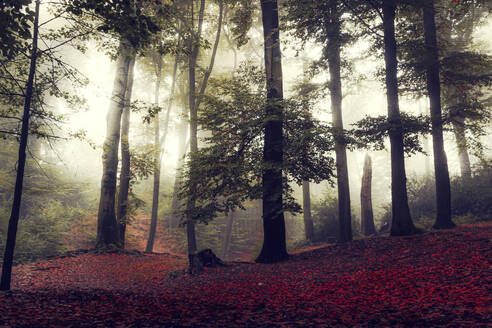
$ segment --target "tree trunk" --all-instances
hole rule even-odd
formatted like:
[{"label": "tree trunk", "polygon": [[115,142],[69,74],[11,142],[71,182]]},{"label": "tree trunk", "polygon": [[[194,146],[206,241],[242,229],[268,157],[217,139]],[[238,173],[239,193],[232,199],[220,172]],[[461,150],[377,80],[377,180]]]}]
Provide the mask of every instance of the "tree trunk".
[{"label": "tree trunk", "polygon": [[442,113],[441,106],[438,49],[436,34],[435,17],[434,0],[431,0],[424,5],[423,12],[425,41],[428,57],[426,61],[428,64],[426,69],[427,83],[427,90],[429,95],[434,157],[434,166],[436,190],[436,202],[437,216],[434,224],[434,228],[439,229],[451,228],[455,226],[451,219],[451,191],[449,174],[447,160],[444,148]]},{"label": "tree trunk", "polygon": [[[153,251],[154,242],[157,225],[158,215],[159,198],[160,186],[161,150],[159,118],[159,114],[157,113],[154,119],[154,165],[153,190],[151,220],[148,239],[145,251],[149,253]],[[154,103],[157,107],[159,104],[159,95],[162,67],[162,58],[159,54],[155,56],[156,62],[156,81],[154,95],[155,96]]]},{"label": "tree trunk", "polygon": [[31,103],[33,95],[34,83],[34,79],[36,70],[36,66],[38,46],[39,17],[40,5],[40,0],[36,0],[35,7],[35,16],[33,30],[33,34],[29,73],[26,88],[20,140],[18,156],[18,163],[14,193],[13,203],[9,222],[2,268],[2,274],[0,284],[0,290],[10,290],[12,268],[16,239],[22,195],[24,172],[26,160],[26,151],[28,140]]},{"label": "tree trunk", "polygon": [[232,238],[232,231],[235,214],[235,211],[232,211],[228,213],[226,223],[226,228],[225,232],[223,245],[222,250],[222,259],[226,260],[229,252]]},{"label": "tree trunk", "polygon": [[[197,34],[190,37],[188,48],[190,52],[188,57],[189,61],[189,96],[190,118],[190,153],[195,155],[198,151],[198,140],[197,133],[198,127],[197,123],[198,109],[196,105],[196,88],[195,84],[196,80],[195,71],[199,48],[198,44],[195,43],[201,36],[205,4],[205,0],[201,0],[198,21],[198,29]],[[197,248],[195,229],[195,223],[192,218],[186,217],[187,246],[190,265],[190,269],[194,266],[195,259]],[[195,204],[195,186],[190,186],[190,193],[187,205],[188,210],[194,208]],[[193,1],[191,1],[191,26],[194,26],[194,18]]]},{"label": "tree trunk", "polygon": [[392,212],[392,216],[391,235],[395,236],[402,235],[409,235],[416,232],[410,213],[408,204],[404,158],[403,139],[403,134],[399,107],[398,92],[397,65],[397,53],[394,24],[396,5],[394,0],[383,0],[383,18],[384,35],[386,75],[387,102],[388,104],[388,119],[391,126],[389,133],[391,148],[391,170]]},{"label": "tree trunk", "polygon": [[303,199],[303,214],[304,220],[305,234],[306,240],[313,241],[314,233],[313,220],[312,222],[311,209],[310,189],[310,185],[309,181],[303,181],[302,185]]},{"label": "tree trunk", "polygon": [[341,64],[340,55],[340,14],[337,8],[337,1],[330,0],[330,6],[332,21],[328,28],[328,57],[330,77],[330,93],[333,125],[336,130],[335,135],[335,147],[337,174],[339,225],[339,232],[340,242],[346,242],[352,240],[351,213],[349,184],[346,149],[343,133],[342,108],[342,93],[340,68]]},{"label": "tree trunk", "polygon": [[196,107],[198,111],[198,109],[207,86],[209,78],[213,69],[214,64],[219,43],[222,28],[223,14],[223,1],[219,0],[219,10],[218,25],[216,34],[216,38],[214,44],[208,69],[205,71],[204,76],[196,102]]},{"label": "tree trunk", "polygon": [[[431,149],[428,136],[424,135],[422,138],[423,149],[425,153],[424,166],[424,176],[427,177],[431,177],[433,173],[431,169],[430,156]],[[425,114],[426,110],[422,104],[422,102],[420,98],[418,101],[419,113],[421,114]]]},{"label": "tree trunk", "polygon": [[366,236],[376,234],[373,216],[372,197],[372,163],[371,158],[367,153],[366,155],[364,163],[362,179],[361,186],[361,191],[360,195],[361,199],[361,227],[362,233]]},{"label": "tree trunk", "polygon": [[126,93],[125,94],[125,107],[122,114],[121,141],[120,143],[121,155],[121,161],[120,178],[117,208],[117,221],[119,225],[119,229],[120,241],[123,249],[125,246],[125,239],[126,225],[128,221],[128,199],[130,176],[130,153],[129,138],[130,116],[130,108],[132,93],[135,61],[135,57],[133,57],[129,65],[129,69]]},{"label": "tree trunk", "polygon": [[271,263],[287,259],[285,222],[283,208],[283,181],[282,176],[283,154],[283,106],[279,102],[283,100],[282,70],[279,31],[278,8],[276,0],[261,0],[262,19],[264,34],[264,46],[267,87],[267,96],[266,115],[269,119],[265,124],[263,163],[264,167],[262,179],[263,183],[263,219],[264,237],[262,249],[256,261],[262,263]]},{"label": "tree trunk", "polygon": [[471,171],[471,167],[470,160],[468,152],[468,148],[467,139],[465,132],[465,118],[460,115],[456,115],[452,117],[453,131],[455,135],[458,151],[461,174],[462,179],[466,182],[470,181],[472,176]]},{"label": "tree trunk", "polygon": [[[187,142],[186,142],[188,131],[188,121],[184,118],[188,116],[188,100],[185,99],[183,109],[181,122],[178,127],[178,158],[176,166],[177,169],[173,189],[173,195],[171,209],[171,214],[170,218],[169,227],[176,228],[179,224],[179,217],[176,213],[180,207],[180,201],[177,196],[178,191],[182,180],[181,174],[179,170],[183,167],[184,162],[187,149]],[[182,87],[182,92],[184,95],[184,87]]]},{"label": "tree trunk", "polygon": [[98,214],[98,226],[96,242],[96,248],[116,247],[121,248],[119,229],[115,213],[115,200],[118,160],[118,149],[120,138],[121,117],[123,109],[125,105],[125,97],[130,63],[133,56],[130,44],[127,40],[121,39],[118,52],[117,69],[113,87],[112,97],[109,110],[107,116],[107,133],[103,148],[103,172],[101,184],[101,190]]}]

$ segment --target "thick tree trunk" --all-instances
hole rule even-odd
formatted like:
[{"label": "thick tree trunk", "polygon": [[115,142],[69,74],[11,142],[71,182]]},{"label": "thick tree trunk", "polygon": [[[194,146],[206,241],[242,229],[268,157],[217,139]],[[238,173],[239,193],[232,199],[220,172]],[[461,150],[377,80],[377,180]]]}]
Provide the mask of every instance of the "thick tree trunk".
[{"label": "thick tree trunk", "polygon": [[310,185],[309,181],[303,181],[302,185],[303,199],[303,214],[306,240],[313,241],[314,235],[314,230],[312,218],[311,213],[311,208],[310,189]]},{"label": "thick tree trunk", "polygon": [[122,114],[121,141],[120,143],[121,157],[120,179],[118,196],[117,211],[117,220],[119,228],[120,241],[123,249],[125,246],[125,239],[126,225],[128,221],[127,215],[128,213],[128,199],[130,176],[130,153],[129,138],[130,116],[130,107],[132,94],[135,59],[135,57],[133,57],[129,65],[129,69],[126,93],[125,96],[125,107]]},{"label": "thick tree trunk", "polygon": [[341,64],[340,55],[340,40],[341,36],[340,27],[340,20],[336,0],[330,0],[330,6],[332,21],[328,28],[328,45],[327,49],[329,53],[328,57],[330,76],[330,93],[333,125],[336,130],[335,135],[335,146],[337,173],[338,199],[339,223],[339,234],[340,242],[346,242],[352,240],[351,213],[349,184],[346,149],[343,134],[342,107],[342,93],[340,68]]},{"label": "thick tree trunk", "polygon": [[[156,230],[157,226],[159,201],[160,183],[161,153],[160,130],[159,114],[157,113],[154,119],[154,164],[153,187],[152,209],[151,216],[151,220],[148,239],[145,251],[149,253],[153,251]],[[155,98],[154,103],[157,107],[159,104],[159,95],[162,67],[162,59],[160,55],[156,55],[156,81],[154,93]]]},{"label": "thick tree trunk", "polygon": [[451,194],[450,181],[447,160],[444,148],[443,132],[443,128],[440,93],[439,63],[438,56],[438,48],[436,34],[435,17],[434,0],[430,0],[424,5],[423,14],[425,41],[428,57],[426,62],[428,63],[426,70],[427,80],[427,90],[429,95],[432,130],[434,161],[434,166],[436,189],[436,199],[437,217],[433,228],[440,229],[451,228],[455,226],[451,219]]},{"label": "thick tree trunk", "polygon": [[101,190],[98,214],[98,226],[96,242],[96,248],[115,247],[121,248],[119,230],[115,212],[115,200],[118,160],[118,149],[120,138],[121,117],[123,109],[125,105],[125,97],[130,63],[133,56],[131,46],[127,40],[121,39],[118,52],[117,69],[113,87],[112,97],[109,110],[107,116],[107,133],[103,148],[103,172],[101,184]]},{"label": "thick tree trunk", "polygon": [[22,195],[24,174],[26,159],[26,150],[28,141],[31,104],[34,86],[34,79],[36,70],[36,66],[38,46],[39,17],[40,5],[40,0],[36,0],[35,7],[35,15],[33,31],[33,37],[30,62],[29,73],[26,88],[19,149],[18,156],[18,163],[13,202],[8,228],[2,268],[2,274],[0,284],[0,290],[10,290],[12,268],[16,239]]},{"label": "thick tree trunk", "polygon": [[232,239],[232,233],[235,214],[235,211],[232,211],[228,213],[226,222],[226,226],[223,244],[221,258],[222,256],[222,259],[226,260],[229,252]]},{"label": "thick tree trunk", "polygon": [[391,148],[391,170],[392,212],[392,216],[391,235],[395,236],[402,235],[409,235],[416,232],[409,210],[406,183],[406,177],[404,160],[403,135],[399,106],[398,93],[397,64],[397,53],[394,24],[396,5],[395,0],[383,0],[383,18],[385,54],[387,99],[388,107],[388,119],[391,125],[389,133]]},{"label": "thick tree trunk", "polygon": [[261,0],[262,19],[264,34],[264,42],[265,64],[267,83],[267,96],[266,115],[269,119],[265,124],[264,150],[263,157],[263,219],[264,237],[262,249],[256,261],[262,263],[271,263],[287,259],[285,223],[282,198],[283,194],[282,168],[283,162],[283,107],[279,102],[283,100],[282,69],[279,30],[278,9],[277,0]]},{"label": "thick tree trunk", "polygon": [[374,223],[372,201],[372,164],[371,157],[366,153],[364,164],[362,177],[360,199],[361,197],[361,227],[362,233],[366,236],[376,234],[376,231]]}]

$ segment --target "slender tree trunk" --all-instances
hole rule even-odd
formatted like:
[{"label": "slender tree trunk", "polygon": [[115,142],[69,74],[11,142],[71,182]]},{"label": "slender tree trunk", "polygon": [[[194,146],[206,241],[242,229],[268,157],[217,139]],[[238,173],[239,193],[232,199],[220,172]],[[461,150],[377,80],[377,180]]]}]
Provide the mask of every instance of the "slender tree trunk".
[{"label": "slender tree trunk", "polygon": [[340,14],[337,8],[337,1],[330,0],[330,5],[332,20],[331,24],[327,28],[329,32],[328,45],[329,57],[328,57],[330,76],[330,89],[332,116],[333,125],[336,130],[335,137],[335,146],[337,173],[338,199],[339,223],[339,236],[341,242],[346,242],[352,240],[351,213],[349,184],[346,149],[343,133],[342,108],[342,93],[340,68],[341,64],[340,55],[340,41],[341,37],[340,26]]},{"label": "slender tree trunk", "polygon": [[470,160],[468,152],[468,148],[467,139],[465,132],[465,118],[460,115],[456,115],[452,117],[453,131],[455,135],[458,151],[461,174],[462,179],[466,182],[470,181],[472,176]]},{"label": "slender tree trunk", "polygon": [[[465,117],[459,112],[451,116],[452,124],[457,146],[461,174],[461,178],[467,183],[471,181],[472,173],[470,159],[468,149],[467,137],[465,131]],[[477,14],[480,16],[480,12],[477,13],[477,9],[474,1],[471,1],[471,15],[469,16],[469,20],[463,32],[459,34],[457,40],[453,39],[451,36],[451,28],[447,34],[446,33],[445,40],[459,47],[454,51],[466,51],[465,45],[470,43],[472,39],[472,34],[476,26],[475,21]],[[455,91],[457,96],[455,106],[460,104],[459,98],[461,93],[464,93],[464,91],[459,90],[458,86],[455,86]],[[479,10],[485,10],[484,6]]]},{"label": "slender tree trunk", "polygon": [[127,215],[128,213],[128,199],[130,176],[130,153],[129,138],[130,116],[130,107],[132,94],[135,59],[135,57],[133,57],[129,65],[129,69],[126,93],[125,96],[125,107],[122,114],[121,141],[120,143],[121,157],[120,182],[119,186],[117,212],[117,220],[119,227],[120,241],[123,249],[125,246],[125,239],[126,225],[128,221]]},{"label": "slender tree trunk", "polygon": [[[431,149],[428,136],[424,135],[422,138],[423,149],[425,153],[424,166],[424,172],[425,177],[429,177],[433,175],[432,174],[430,159],[430,155]],[[418,103],[419,105],[419,113],[424,114],[425,114],[426,110],[422,105],[422,101],[419,99]]]},{"label": "slender tree trunk", "polygon": [[196,108],[198,109],[200,105],[201,101],[206,89],[210,75],[211,75],[215,61],[217,51],[220,39],[221,32],[222,28],[223,16],[223,1],[219,0],[219,10],[218,25],[216,33],[216,37],[212,51],[211,57],[208,69],[205,72],[204,76],[196,102]]},{"label": "slender tree trunk", "polygon": [[436,34],[435,17],[434,0],[430,0],[424,6],[423,13],[425,41],[428,57],[427,61],[428,65],[426,69],[427,81],[427,89],[429,94],[433,144],[435,181],[436,185],[436,199],[437,217],[433,228],[440,229],[450,228],[455,226],[451,219],[451,194],[450,181],[447,160],[444,148],[443,132],[443,128],[440,93],[439,63],[438,56],[438,48]]},{"label": "slender tree trunk", "polygon": [[33,30],[33,34],[29,73],[26,85],[26,89],[22,122],[21,133],[18,156],[18,163],[13,203],[8,227],[6,245],[3,260],[1,281],[0,282],[0,290],[10,290],[13,259],[15,247],[22,195],[24,172],[26,160],[26,150],[28,141],[31,104],[34,86],[34,79],[36,71],[36,66],[38,46],[39,17],[40,5],[40,0],[36,0],[35,5],[35,16]]},{"label": "slender tree trunk", "polygon": [[392,217],[391,235],[395,236],[400,235],[409,235],[417,232],[412,221],[408,204],[404,158],[403,139],[403,134],[399,107],[398,92],[397,65],[397,57],[394,22],[396,6],[395,0],[383,0],[383,18],[385,54],[387,99],[388,107],[388,119],[391,126],[389,133],[391,148],[391,163]]},{"label": "slender tree trunk", "polygon": [[265,124],[265,130],[263,160],[263,217],[264,238],[262,249],[256,261],[262,263],[271,263],[287,259],[285,222],[283,208],[283,181],[282,176],[283,154],[283,106],[279,102],[283,100],[282,68],[279,32],[278,7],[276,0],[261,0],[262,19],[264,34],[264,42],[265,64],[267,84],[267,95],[266,116],[270,118]]},{"label": "slender tree trunk", "polygon": [[[159,114],[157,113],[154,119],[154,165],[153,188],[152,210],[151,215],[151,221],[147,243],[145,251],[149,253],[153,251],[156,229],[157,228],[158,214],[159,198],[160,186],[161,150],[159,118]],[[156,81],[154,94],[155,96],[154,103],[157,107],[159,104],[159,95],[162,67],[162,58],[159,54],[155,56],[156,62]]]},{"label": "slender tree trunk", "polygon": [[304,220],[305,234],[306,240],[313,241],[314,235],[314,230],[312,218],[311,213],[311,208],[310,189],[310,185],[309,181],[303,181],[302,185],[303,199],[303,214]]},{"label": "slender tree trunk", "polygon": [[[195,71],[199,48],[196,42],[201,36],[205,4],[205,0],[201,0],[198,21],[198,31],[195,36],[189,39],[189,47],[190,53],[188,58],[189,60],[189,96],[190,118],[190,153],[195,155],[198,151],[198,140],[197,133],[198,129],[197,120],[198,112],[195,100],[196,100],[196,88],[195,84],[196,80]],[[195,221],[191,218],[187,217],[186,220],[187,246],[190,265],[190,272],[195,266],[195,259],[197,248],[195,228]],[[191,186],[187,207],[190,211],[195,205],[195,186]],[[191,1],[191,26],[194,26],[194,18],[193,1]]]},{"label": "slender tree trunk", "polygon": [[231,243],[232,239],[232,231],[235,214],[235,211],[232,211],[228,213],[226,223],[226,228],[225,232],[223,245],[222,250],[222,259],[226,260],[229,253]]},{"label": "slender tree trunk", "polygon": [[[190,153],[195,155],[198,151],[197,122],[199,106],[207,86],[214,65],[222,28],[223,14],[223,1],[219,0],[219,15],[216,36],[208,69],[205,72],[198,95],[196,95],[196,89],[195,84],[196,80],[195,71],[199,49],[198,45],[190,44],[189,48],[192,49],[189,59],[189,78],[190,132]],[[195,222],[188,218],[187,223],[188,251],[190,262],[190,271],[194,266],[194,259],[197,248],[196,243],[195,226]],[[201,0],[198,22],[197,40],[201,37],[204,14],[205,0]],[[188,202],[188,209],[193,208],[195,203],[194,187],[192,187],[190,198]],[[191,10],[193,15],[193,4]],[[192,17],[192,27],[193,25],[193,16]]]},{"label": "slender tree trunk", "polygon": [[[188,100],[184,99],[183,103],[184,103],[181,122],[178,128],[179,133],[178,136],[178,158],[176,166],[177,169],[176,172],[173,191],[171,218],[169,226],[173,228],[177,227],[179,224],[179,218],[176,212],[177,212],[180,207],[180,201],[177,195],[182,179],[181,172],[179,171],[183,166],[187,149],[187,145],[186,141],[188,133],[188,121],[183,118],[188,116],[188,112],[187,109],[189,105]],[[184,86],[181,86],[181,92],[184,96]]]},{"label": "slender tree trunk", "polygon": [[360,195],[361,199],[361,228],[362,232],[365,236],[376,234],[373,216],[372,197],[372,163],[371,158],[367,153],[366,155],[364,163]]},{"label": "slender tree trunk", "polygon": [[118,52],[117,69],[113,87],[112,97],[107,117],[107,133],[103,148],[103,172],[101,184],[101,190],[98,215],[98,226],[96,242],[96,248],[115,247],[121,247],[118,223],[117,224],[115,209],[115,200],[118,160],[118,149],[120,138],[121,118],[125,102],[125,97],[130,63],[133,56],[131,46],[127,40],[121,38]]}]

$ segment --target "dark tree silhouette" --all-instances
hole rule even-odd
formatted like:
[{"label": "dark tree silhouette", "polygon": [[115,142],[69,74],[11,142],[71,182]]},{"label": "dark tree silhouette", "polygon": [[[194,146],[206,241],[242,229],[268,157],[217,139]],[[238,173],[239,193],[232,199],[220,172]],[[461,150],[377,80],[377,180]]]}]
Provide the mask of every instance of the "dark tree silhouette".
[{"label": "dark tree silhouette", "polygon": [[283,153],[283,107],[279,102],[283,99],[282,70],[279,31],[278,9],[277,0],[262,0],[261,5],[264,36],[264,45],[267,92],[266,116],[268,120],[265,124],[263,163],[263,173],[262,177],[263,185],[263,219],[264,237],[262,249],[256,261],[263,263],[270,263],[284,260],[289,257],[286,249],[285,222],[282,203],[283,184],[282,177]]}]

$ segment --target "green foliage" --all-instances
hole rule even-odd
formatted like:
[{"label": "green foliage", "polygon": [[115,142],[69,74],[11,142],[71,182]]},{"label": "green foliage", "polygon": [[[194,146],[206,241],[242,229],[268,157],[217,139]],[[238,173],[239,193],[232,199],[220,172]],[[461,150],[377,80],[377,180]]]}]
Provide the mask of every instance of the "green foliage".
[{"label": "green foliage", "polygon": [[[263,128],[266,121],[271,118],[265,116],[266,94],[263,72],[250,64],[241,68],[232,80],[227,78],[211,81],[211,93],[203,98],[199,122],[203,130],[210,132],[203,139],[204,146],[197,153],[191,155],[184,169],[186,178],[179,193],[180,198],[194,197],[196,204],[195,208],[184,210],[186,217],[205,222],[213,219],[217,212],[227,212],[237,207],[242,208],[242,204],[248,199],[261,199],[261,190],[262,172],[265,168],[262,158],[263,150]],[[287,99],[280,104],[284,107],[284,159],[283,163],[284,179],[284,210],[298,212],[300,208],[291,195],[290,181],[300,184],[304,180],[319,182],[332,179],[334,162],[330,156],[333,149],[333,140],[330,127],[323,124],[310,115],[308,95],[303,99]]]},{"label": "green foliage", "polygon": [[355,128],[351,132],[353,135],[353,140],[356,140],[357,146],[361,148],[371,148],[375,150],[381,150],[386,148],[384,142],[391,129],[400,129],[403,134],[404,151],[408,154],[413,154],[417,152],[424,152],[421,145],[419,135],[424,135],[430,133],[430,121],[429,117],[422,115],[416,116],[404,113],[400,113],[401,123],[391,123],[386,116],[371,117],[367,116],[354,124]]},{"label": "green foliage", "polygon": [[162,111],[162,107],[154,104],[150,104],[146,102],[140,100],[136,100],[131,102],[130,106],[130,110],[135,113],[138,113],[142,115],[142,122],[145,124],[150,124],[158,114]]},{"label": "green foliage", "polygon": [[254,2],[247,0],[225,0],[226,4],[229,5],[229,9],[230,13],[228,19],[227,25],[231,26],[231,30],[233,38],[238,48],[246,44],[249,40],[248,33],[251,28],[253,24],[254,13],[256,6]]},{"label": "green foliage", "polygon": [[[469,216],[473,217],[473,222],[491,220],[492,218],[492,170],[489,162],[483,164],[475,169],[474,175],[469,182],[459,177],[452,178],[451,185],[452,215],[456,217],[464,217]],[[436,211],[435,206],[435,183],[432,177],[427,176],[419,178],[415,177],[411,178],[407,181],[407,185],[409,205],[412,215],[416,223],[423,221],[422,225],[426,228],[426,220],[435,220]],[[391,217],[391,207],[387,206],[384,216],[388,218]]]},{"label": "green foliage", "polygon": [[[48,103],[48,99],[57,98],[63,101],[72,108],[83,109],[85,105],[84,99],[78,96],[74,89],[82,87],[89,82],[79,72],[76,68],[63,61],[59,52],[67,45],[82,51],[86,50],[83,45],[84,38],[75,27],[66,25],[59,21],[67,18],[61,14],[53,19],[58,28],[50,28],[51,19],[46,21],[40,30],[38,51],[36,55],[36,73],[33,93],[31,101],[29,133],[43,139],[54,139],[67,137],[59,126],[67,119],[55,111]],[[0,138],[7,139],[15,139],[19,137],[21,119],[25,100],[26,86],[30,64],[30,56],[32,40],[26,38],[30,35],[29,29],[25,35],[18,31],[25,40],[17,45],[17,49],[6,58],[1,58],[0,77]],[[27,8],[20,7],[15,10],[24,10],[32,15]],[[28,4],[30,0],[21,2]]]},{"label": "green foliage", "polygon": [[14,58],[21,52],[25,49],[25,43],[30,40],[31,36],[30,30],[34,17],[34,12],[29,9],[29,4],[33,1],[29,0],[2,0],[0,3],[0,30],[2,31],[0,34],[0,60],[2,61]]},{"label": "green foliage", "polygon": [[334,189],[329,192],[325,193],[323,198],[312,203],[312,218],[314,226],[314,235],[313,242],[325,242],[336,238],[339,234],[338,209],[338,199],[332,195],[335,195]]},{"label": "green foliage", "polygon": [[452,214],[458,216],[463,216],[469,214],[473,215],[478,220],[482,220],[483,221],[492,219],[492,166],[490,160],[474,170],[474,175],[470,181],[466,181],[462,179],[455,178],[452,182]]},{"label": "green foliage", "polygon": [[159,13],[159,17],[164,17],[168,15],[171,3],[171,1],[164,1],[157,5],[155,1],[145,0],[139,0],[135,1],[127,0],[108,1],[86,0],[67,0],[65,3],[67,10],[82,19],[86,18],[93,23],[94,18],[99,19],[100,24],[95,28],[99,31],[106,34],[114,34],[129,41],[135,49],[142,49],[149,41],[153,35],[160,30],[155,14]]},{"label": "green foliage", "polygon": [[[49,256],[59,255],[70,247],[66,242],[69,231],[91,212],[91,206],[83,190],[90,186],[63,178],[59,168],[37,163],[30,159],[27,163],[24,190],[21,207],[21,216],[14,258],[16,263],[30,261]],[[4,141],[0,153],[0,218],[0,249],[4,250],[7,232],[8,221],[12,204],[13,188],[15,177],[16,152],[17,148],[14,142]]]}]

